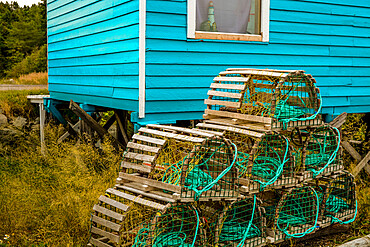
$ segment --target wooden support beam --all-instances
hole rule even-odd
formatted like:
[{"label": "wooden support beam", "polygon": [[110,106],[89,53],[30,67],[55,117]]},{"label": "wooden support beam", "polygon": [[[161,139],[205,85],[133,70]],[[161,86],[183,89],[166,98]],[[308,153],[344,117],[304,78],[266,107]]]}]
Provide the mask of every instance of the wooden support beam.
[{"label": "wooden support beam", "polygon": [[59,144],[65,140],[67,138],[72,135],[77,135],[79,131],[80,125],[80,121],[79,121],[74,125],[72,125],[69,121],[68,123],[68,127],[67,132],[66,132],[58,139],[57,143]]},{"label": "wooden support beam", "polygon": [[[92,129],[96,131],[101,138],[102,138],[107,135],[110,136],[111,136],[106,129],[105,129],[99,124],[78,105],[78,104],[71,100],[69,108],[79,117],[89,125]],[[113,137],[113,145],[117,150],[120,147],[124,148],[124,146],[120,143]]]},{"label": "wooden support beam", "polygon": [[370,151],[369,151],[366,156],[362,159],[358,165],[353,169],[352,174],[355,176],[357,176],[362,169],[367,165],[370,160]]},{"label": "wooden support beam", "polygon": [[114,115],[112,115],[104,125],[103,128],[107,130],[111,127],[116,120],[116,116]]},{"label": "wooden support beam", "polygon": [[345,112],[341,114],[337,117],[331,122],[328,124],[334,127],[339,128],[345,123],[347,117],[347,113]]},{"label": "wooden support beam", "polygon": [[124,145],[126,146],[129,141],[127,135],[126,131],[127,127],[127,125],[126,120],[127,122],[126,116],[126,112],[122,111],[114,110],[115,113],[115,117],[117,121],[118,127],[119,125],[120,132],[122,136],[124,141]]},{"label": "wooden support beam", "polygon": [[[346,141],[342,141],[341,144],[346,151],[358,162],[360,162],[362,158],[360,154],[351,146],[349,142]],[[366,172],[370,175],[370,166],[367,162],[364,167]]]}]

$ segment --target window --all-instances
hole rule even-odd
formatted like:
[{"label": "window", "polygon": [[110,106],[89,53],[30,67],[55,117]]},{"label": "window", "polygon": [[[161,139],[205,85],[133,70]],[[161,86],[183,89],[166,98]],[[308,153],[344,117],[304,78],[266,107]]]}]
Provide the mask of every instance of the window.
[{"label": "window", "polygon": [[188,38],[201,39],[241,40],[248,41],[262,41],[267,42],[269,38],[269,0],[188,0]]}]

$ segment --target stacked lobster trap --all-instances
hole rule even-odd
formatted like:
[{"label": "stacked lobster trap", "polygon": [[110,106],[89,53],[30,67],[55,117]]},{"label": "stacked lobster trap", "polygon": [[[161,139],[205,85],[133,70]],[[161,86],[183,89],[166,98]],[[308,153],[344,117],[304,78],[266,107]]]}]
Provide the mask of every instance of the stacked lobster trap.
[{"label": "stacked lobster trap", "polygon": [[321,97],[314,78],[303,71],[288,71],[245,69],[228,69],[215,77],[205,101],[207,108],[202,122],[192,129],[173,126],[150,124],[139,129],[127,146],[115,187],[107,190],[93,209],[90,243],[95,246],[132,246],[136,247],[193,246],[263,246],[269,243],[278,243],[290,238],[298,238],[336,222],[343,224],[352,222],[356,218],[357,206],[353,176],[343,170],[340,155],[340,131],[322,122],[319,112],[321,108]]}]

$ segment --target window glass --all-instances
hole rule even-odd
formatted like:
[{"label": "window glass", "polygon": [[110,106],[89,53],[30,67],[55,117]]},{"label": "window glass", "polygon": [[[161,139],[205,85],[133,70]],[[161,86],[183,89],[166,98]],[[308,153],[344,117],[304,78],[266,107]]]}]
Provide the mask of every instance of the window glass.
[{"label": "window glass", "polygon": [[196,31],[211,32],[233,33],[244,34],[260,34],[260,0],[212,0],[214,1],[206,0],[196,0]]}]

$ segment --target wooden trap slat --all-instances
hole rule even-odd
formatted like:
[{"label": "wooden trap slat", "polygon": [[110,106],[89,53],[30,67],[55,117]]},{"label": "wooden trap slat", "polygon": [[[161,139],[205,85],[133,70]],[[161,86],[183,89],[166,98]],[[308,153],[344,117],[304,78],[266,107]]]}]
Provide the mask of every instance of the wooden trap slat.
[{"label": "wooden trap slat", "polygon": [[124,173],[122,172],[119,173],[120,178],[131,181],[135,182],[139,182],[146,185],[155,187],[161,189],[167,190],[179,193],[181,192],[181,187],[179,186],[170,184],[155,180],[142,177]]},{"label": "wooden trap slat", "polygon": [[[235,82],[233,81],[240,82],[248,82],[249,80],[249,78],[247,77],[226,77],[218,76],[213,79],[215,81],[220,81],[225,82],[223,81],[228,81]],[[244,86],[244,89],[238,89],[240,90],[244,90],[245,88]]]},{"label": "wooden trap slat", "polygon": [[205,104],[210,105],[217,105],[231,107],[236,108],[240,108],[242,103],[243,102],[239,102],[225,101],[219,100],[205,99],[204,102]]},{"label": "wooden trap slat", "polygon": [[162,148],[157,147],[149,146],[141,144],[133,143],[134,142],[129,142],[127,145],[128,149],[129,148],[145,151],[155,153],[160,152],[158,151]]},{"label": "wooden trap slat", "polygon": [[[233,84],[217,83],[212,83],[210,87],[210,88],[215,89],[222,89],[239,90],[245,90],[246,86],[245,84]],[[240,78],[242,78],[241,76]],[[247,77],[246,79],[248,79]]]},{"label": "wooden trap slat", "polygon": [[225,111],[221,111],[206,109],[205,112],[205,114],[213,115],[217,116],[233,118],[245,120],[249,121],[253,121],[257,122],[266,123],[268,124],[271,123],[271,118],[257,116],[251,115],[245,115],[245,114],[229,112]]},{"label": "wooden trap slat", "polygon": [[114,189],[110,188],[106,191],[108,192],[115,195],[131,201],[147,206],[160,210],[164,210],[165,209],[165,205],[164,205],[157,203],[144,199],[140,198],[141,197],[131,195]]},{"label": "wooden trap slat", "polygon": [[207,137],[212,137],[215,135],[208,133],[207,133],[200,131],[197,129],[191,129],[174,126],[163,125],[149,124],[148,123],[147,127],[156,128],[158,129],[169,130],[177,131],[185,133],[197,135]]},{"label": "wooden trap slat", "polygon": [[124,158],[134,159],[148,162],[153,162],[155,160],[155,156],[148,155],[135,153],[131,152],[127,152],[126,154],[125,152]]},{"label": "wooden trap slat", "polygon": [[134,134],[132,138],[135,140],[142,141],[146,142],[151,143],[162,146],[163,145],[165,144],[166,140],[154,138],[150,137],[137,134]]},{"label": "wooden trap slat", "polygon": [[101,247],[112,247],[112,246],[105,243],[97,239],[95,239],[91,237],[90,239],[90,243],[94,245],[94,246]]},{"label": "wooden trap slat", "polygon": [[133,169],[146,173],[150,173],[151,171],[151,166],[149,166],[142,164],[137,164],[125,161],[122,161],[121,166],[122,168]]},{"label": "wooden trap slat", "polygon": [[196,126],[198,127],[215,129],[224,130],[236,133],[243,134],[259,138],[263,136],[263,134],[258,132],[248,130],[235,127],[218,125],[214,124],[200,123]]},{"label": "wooden trap slat", "polygon": [[117,188],[119,188],[132,192],[143,195],[144,196],[155,199],[162,201],[168,202],[172,202],[173,203],[177,201],[168,197],[172,196],[170,194],[166,197],[159,195],[154,194],[150,192],[146,192],[136,188],[130,187],[132,186],[120,185],[116,185]]},{"label": "wooden trap slat", "polygon": [[91,233],[93,233],[106,237],[112,241],[116,243],[119,243],[120,237],[121,236],[108,232],[107,232],[101,229],[97,228],[93,226],[91,228]]},{"label": "wooden trap slat", "polygon": [[208,91],[207,95],[212,96],[216,96],[230,98],[241,99],[243,96],[243,94],[239,93],[234,93],[226,92],[211,90],[209,91]]},{"label": "wooden trap slat", "polygon": [[188,136],[179,134],[175,134],[167,132],[150,129],[142,127],[142,128],[139,129],[139,132],[142,132],[155,135],[171,138],[183,141],[186,141],[200,143],[204,141],[204,139],[203,138],[195,137]]},{"label": "wooden trap slat", "polygon": [[123,215],[108,209],[104,207],[98,205],[94,205],[93,210],[97,212],[105,215],[120,221],[122,221],[124,217]]},{"label": "wooden trap slat", "polygon": [[238,71],[225,71],[220,73],[220,75],[237,74],[257,75],[265,76],[276,77],[280,78],[281,77],[283,78],[288,76],[290,74],[282,72],[281,73],[277,72],[268,71],[256,70],[240,70]]},{"label": "wooden trap slat", "polygon": [[114,223],[108,220],[106,220],[98,216],[94,215],[93,214],[91,220],[96,223],[109,228],[113,230],[118,232],[120,230],[121,226],[121,225]]},{"label": "wooden trap slat", "polygon": [[115,207],[121,210],[126,211],[129,209],[129,206],[125,205],[126,204],[121,203],[109,198],[102,195],[99,197],[99,201],[100,201]]}]

